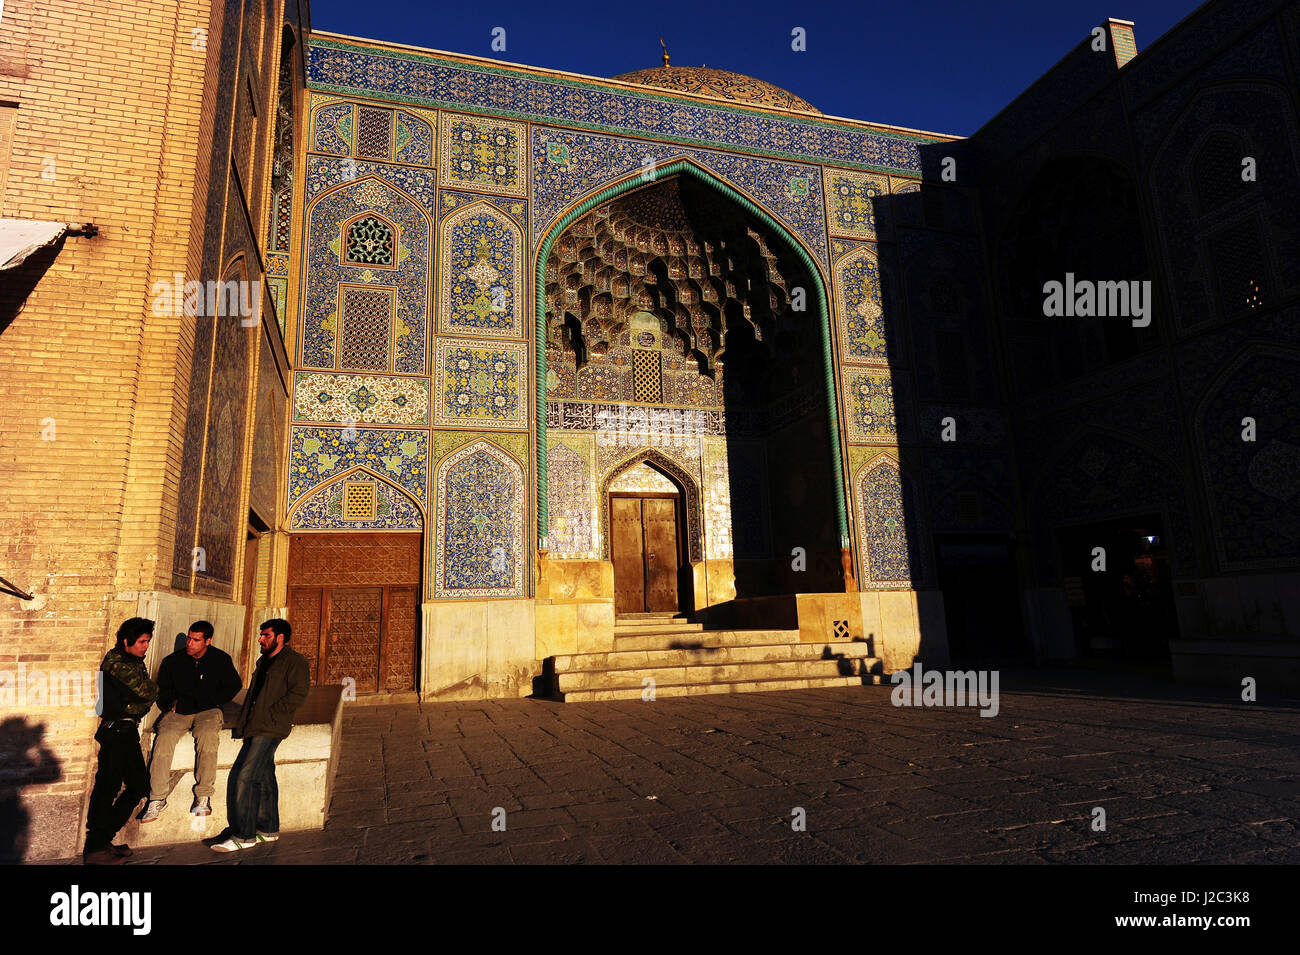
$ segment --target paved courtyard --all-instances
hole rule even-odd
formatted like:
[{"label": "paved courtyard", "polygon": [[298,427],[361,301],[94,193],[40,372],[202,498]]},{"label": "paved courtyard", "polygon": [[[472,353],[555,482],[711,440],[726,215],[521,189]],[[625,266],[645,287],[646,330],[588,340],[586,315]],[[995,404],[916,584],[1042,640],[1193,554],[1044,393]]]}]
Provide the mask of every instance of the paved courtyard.
[{"label": "paved courtyard", "polygon": [[[1300,862],[1300,704],[1242,703],[1234,692],[1181,686],[1139,676],[1059,671],[1002,673],[1000,713],[983,719],[977,709],[895,708],[889,685],[629,702],[566,704],[529,700],[375,706],[347,705],[342,751],[327,828],[231,855],[218,855],[198,844],[138,851],[132,863],[295,864],[408,863],[1295,863]],[[1105,831],[1092,831],[1094,806],[1105,810]],[[806,815],[806,831],[793,830],[797,807]]]}]

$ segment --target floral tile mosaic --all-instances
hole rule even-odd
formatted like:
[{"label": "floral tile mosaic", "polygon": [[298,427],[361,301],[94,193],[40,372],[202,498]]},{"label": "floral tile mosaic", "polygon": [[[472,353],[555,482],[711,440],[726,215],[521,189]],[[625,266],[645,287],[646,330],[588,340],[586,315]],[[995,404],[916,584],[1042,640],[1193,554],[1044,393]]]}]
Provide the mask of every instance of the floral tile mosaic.
[{"label": "floral tile mosaic", "polygon": [[389,376],[335,374],[320,372],[296,372],[294,378],[293,416],[296,421],[330,422],[347,422],[412,426],[427,426],[429,422],[430,379]]},{"label": "floral tile mosaic", "polygon": [[525,342],[511,343],[439,337],[436,344],[435,423],[441,425],[528,428],[528,347]]},{"label": "floral tile mosaic", "polygon": [[438,175],[443,186],[468,189],[502,195],[526,197],[528,190],[526,140],[526,125],[501,120],[450,113],[442,113]]},{"label": "floral tile mosaic", "polygon": [[472,441],[445,456],[436,467],[436,523],[434,557],[434,597],[516,597],[524,595],[525,542],[524,519],[527,484],[522,464],[494,444],[482,439]]},{"label": "floral tile mosaic", "polygon": [[364,465],[397,484],[418,501],[423,502],[427,485],[429,436],[427,431],[307,426],[295,426],[290,429],[290,470],[287,501],[290,507],[301,497],[332,477],[359,465]]},{"label": "floral tile mosaic", "polygon": [[490,204],[481,202],[461,207],[447,216],[439,225],[439,330],[443,332],[524,338],[524,242],[520,225]]},{"label": "floral tile mosaic", "polygon": [[319,91],[375,97],[398,102],[476,110],[544,123],[557,122],[595,130],[653,136],[678,142],[734,148],[754,153],[877,168],[904,174],[920,172],[919,144],[942,140],[938,137],[874,129],[827,119],[794,119],[751,109],[690,103],[665,92],[640,91],[504,68],[450,61],[429,53],[372,48],[345,41],[315,39],[307,50],[307,83]]}]

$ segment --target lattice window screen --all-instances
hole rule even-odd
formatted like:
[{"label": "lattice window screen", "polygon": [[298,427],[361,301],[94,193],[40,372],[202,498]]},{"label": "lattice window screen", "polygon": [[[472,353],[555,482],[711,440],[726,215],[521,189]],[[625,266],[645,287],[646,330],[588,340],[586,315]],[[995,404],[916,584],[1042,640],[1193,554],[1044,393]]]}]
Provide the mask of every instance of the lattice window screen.
[{"label": "lattice window screen", "polygon": [[356,145],[356,155],[361,158],[384,159],[391,159],[392,132],[394,116],[391,110],[362,107],[357,110],[358,123]]},{"label": "lattice window screen", "polygon": [[341,370],[389,371],[392,336],[394,289],[344,287],[341,298],[341,324],[339,358],[339,366]]},{"label": "lattice window screen", "polygon": [[639,402],[656,403],[662,401],[662,376],[661,353],[657,351],[634,350],[633,355],[634,369],[634,400]]},{"label": "lattice window screen", "polygon": [[390,266],[394,264],[394,237],[392,228],[384,221],[374,216],[365,216],[354,221],[348,226],[342,258],[345,264]]},{"label": "lattice window screen", "polygon": [[362,521],[374,520],[376,507],[375,485],[369,483],[361,482],[345,482],[343,491],[342,516],[343,520]]}]

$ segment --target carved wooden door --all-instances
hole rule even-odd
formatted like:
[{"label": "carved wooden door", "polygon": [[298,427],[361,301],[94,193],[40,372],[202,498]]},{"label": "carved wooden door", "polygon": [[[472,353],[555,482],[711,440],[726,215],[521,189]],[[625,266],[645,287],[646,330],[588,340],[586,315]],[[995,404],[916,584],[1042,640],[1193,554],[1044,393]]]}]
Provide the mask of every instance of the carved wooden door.
[{"label": "carved wooden door", "polygon": [[678,569],[679,565],[677,501],[675,496],[644,497],[610,496],[611,558],[614,565],[616,613],[675,612],[679,609],[678,594]]},{"label": "carved wooden door", "polygon": [[293,536],[290,553],[289,619],[294,629],[293,646],[308,659],[314,684],[337,684],[352,679],[356,693],[405,693],[415,689],[417,660],[416,646],[419,603],[420,535],[408,534],[302,534]]}]

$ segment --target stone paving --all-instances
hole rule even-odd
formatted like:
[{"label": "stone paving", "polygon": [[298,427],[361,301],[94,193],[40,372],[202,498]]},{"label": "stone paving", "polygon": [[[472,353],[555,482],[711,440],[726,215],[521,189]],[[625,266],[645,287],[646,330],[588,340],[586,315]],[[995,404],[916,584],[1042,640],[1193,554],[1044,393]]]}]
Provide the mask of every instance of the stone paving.
[{"label": "stone paving", "polygon": [[[1179,686],[1146,677],[1070,671],[1002,672],[999,715],[984,719],[976,709],[894,707],[889,685],[692,698],[576,704],[529,700],[347,707],[336,786],[325,831],[286,834],[278,843],[221,856],[198,844],[138,851],[132,863],[296,864],[453,863],[1300,863],[1300,703],[1245,703],[1231,691]],[[1094,806],[1106,809],[1106,831],[1092,831]],[[791,827],[796,806],[806,813],[806,832]],[[504,810],[505,831],[493,831],[494,810]]]}]

